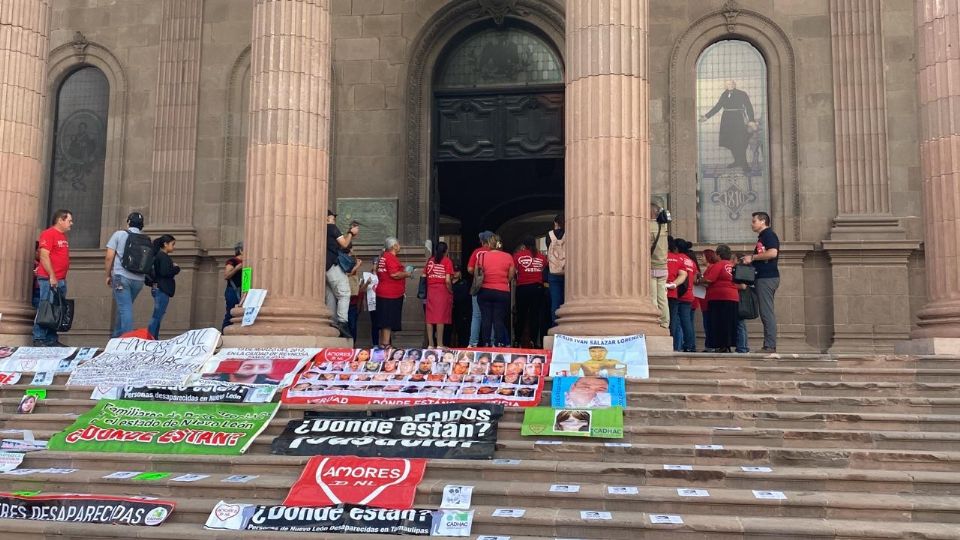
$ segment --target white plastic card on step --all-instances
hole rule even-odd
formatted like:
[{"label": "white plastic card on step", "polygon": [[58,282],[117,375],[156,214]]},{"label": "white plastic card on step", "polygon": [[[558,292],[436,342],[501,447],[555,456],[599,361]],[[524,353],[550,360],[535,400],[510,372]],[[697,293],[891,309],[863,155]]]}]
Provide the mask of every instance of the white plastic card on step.
[{"label": "white plastic card on step", "polygon": [[142,471],[119,471],[104,476],[101,478],[108,479],[128,479],[141,474]]},{"label": "white plastic card on step", "polygon": [[187,473],[171,479],[172,481],[183,482],[192,482],[207,478],[211,475],[203,474]]},{"label": "white plastic card on step", "polygon": [[231,475],[221,480],[222,482],[239,483],[245,483],[250,481],[259,477],[259,475]]},{"label": "white plastic card on step", "polygon": [[709,491],[704,489],[684,488],[678,488],[677,491],[678,495],[685,497],[710,497]]},{"label": "white plastic card on step", "polygon": [[465,485],[445,485],[443,495],[440,507],[442,509],[469,509],[471,505],[473,486]]},{"label": "white plastic card on step", "polygon": [[54,372],[39,372],[35,373],[30,385],[35,386],[48,386],[52,384],[54,379]]},{"label": "white plastic card on step", "polygon": [[511,536],[497,536],[487,535],[477,536],[477,540],[511,540]]},{"label": "white plastic card on step", "polygon": [[579,485],[562,484],[552,484],[549,489],[550,492],[561,493],[577,493],[581,490]]},{"label": "white plastic card on step", "polygon": [[695,449],[700,450],[722,450],[724,449],[723,445],[710,444],[708,445],[695,445]]},{"label": "white plastic card on step", "polygon": [[783,500],[787,499],[786,495],[780,491],[765,491],[753,490],[754,498],[761,499]]},{"label": "white plastic card on step", "polygon": [[684,524],[681,516],[676,515],[654,514],[650,514],[649,516],[651,524]]},{"label": "white plastic card on step", "polygon": [[635,495],[639,494],[639,489],[635,486],[608,486],[607,490],[609,494],[614,495]]},{"label": "white plastic card on step", "polygon": [[664,464],[663,467],[664,470],[687,471],[692,471],[693,467],[689,465],[674,465]]},{"label": "white plastic card on step", "polygon": [[718,426],[714,426],[712,429],[720,431],[741,431],[744,429],[741,427],[732,427]]},{"label": "white plastic card on step", "polygon": [[634,446],[630,443],[616,442],[607,442],[603,445],[607,447],[624,448],[628,448]]},{"label": "white plastic card on step", "polygon": [[519,465],[521,462],[521,460],[513,459],[495,459],[491,461],[493,464],[502,465]]},{"label": "white plastic card on step", "polygon": [[773,471],[773,469],[769,467],[761,466],[741,466],[741,470],[745,472],[768,473]]},{"label": "white plastic card on step", "polygon": [[43,473],[50,474],[70,474],[79,470],[75,468],[49,468],[41,470]]},{"label": "white plastic card on step", "polygon": [[564,443],[562,441],[542,440],[538,440],[534,442],[537,445],[560,445]]},{"label": "white plastic card on step", "polygon": [[493,518],[494,517],[520,518],[524,516],[526,511],[525,509],[507,508],[499,508],[494,510],[492,514]]},{"label": "white plastic card on step", "polygon": [[581,519],[586,520],[612,520],[612,513],[604,511],[580,511]]}]

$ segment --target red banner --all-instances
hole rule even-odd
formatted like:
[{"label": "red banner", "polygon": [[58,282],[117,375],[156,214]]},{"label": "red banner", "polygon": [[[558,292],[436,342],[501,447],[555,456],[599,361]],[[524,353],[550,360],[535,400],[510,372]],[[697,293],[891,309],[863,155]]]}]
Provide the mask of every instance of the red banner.
[{"label": "red banner", "polygon": [[310,459],[299,479],[292,487],[283,503],[284,506],[305,506],[318,507],[345,504],[365,505],[383,508],[404,510],[412,507],[417,487],[424,475],[426,459],[363,458],[353,456],[315,456]]}]

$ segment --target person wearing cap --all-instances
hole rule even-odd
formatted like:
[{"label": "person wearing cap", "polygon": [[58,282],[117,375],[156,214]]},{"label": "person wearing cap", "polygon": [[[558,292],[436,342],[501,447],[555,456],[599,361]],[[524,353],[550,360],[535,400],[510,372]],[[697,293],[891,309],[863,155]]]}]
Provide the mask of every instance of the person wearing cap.
[{"label": "person wearing cap", "polygon": [[[480,341],[481,318],[481,313],[479,304],[476,296],[472,296],[472,311],[470,333],[468,347],[476,347]],[[490,251],[490,247],[487,245],[490,239],[495,234],[491,231],[487,230],[479,233],[480,247],[476,248],[471,254],[468,261],[467,272],[473,276],[480,254]]]},{"label": "person wearing cap", "polygon": [[144,217],[142,213],[135,211],[127,215],[127,228],[113,233],[106,245],[105,267],[106,277],[106,285],[112,289],[115,302],[117,306],[117,317],[111,337],[118,337],[127,332],[133,330],[133,305],[144,284],[145,274],[139,274],[126,270],[121,263],[129,233],[140,234],[144,224]]},{"label": "person wearing cap", "polygon": [[242,270],[244,265],[243,258],[243,254],[244,246],[243,242],[237,242],[234,247],[235,255],[226,261],[224,272],[224,279],[226,282],[226,286],[224,294],[226,309],[225,315],[222,323],[221,330],[232,324],[231,310],[239,303],[242,289]]},{"label": "person wearing cap", "polygon": [[347,274],[338,262],[341,254],[349,250],[353,240],[359,235],[359,222],[355,221],[351,222],[350,227],[346,233],[342,233],[336,224],[337,213],[328,209],[327,224],[326,269],[326,302],[328,308],[334,316],[333,324],[340,332],[343,337],[353,338],[348,325],[350,296],[351,291],[349,279]]}]

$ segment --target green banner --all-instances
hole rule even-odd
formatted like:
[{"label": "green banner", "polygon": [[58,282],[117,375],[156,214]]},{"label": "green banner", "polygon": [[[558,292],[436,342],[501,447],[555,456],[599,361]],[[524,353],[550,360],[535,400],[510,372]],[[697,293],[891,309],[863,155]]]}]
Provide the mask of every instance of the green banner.
[{"label": "green banner", "polygon": [[521,434],[525,436],[562,436],[608,438],[623,438],[623,409],[619,407],[592,409],[533,407],[525,410]]},{"label": "green banner", "polygon": [[81,416],[68,428],[52,437],[47,445],[50,450],[171,454],[239,455],[245,452],[256,436],[264,430],[279,408],[279,404],[236,404],[214,403],[209,404],[129,401],[125,400],[101,400],[95,407]]}]

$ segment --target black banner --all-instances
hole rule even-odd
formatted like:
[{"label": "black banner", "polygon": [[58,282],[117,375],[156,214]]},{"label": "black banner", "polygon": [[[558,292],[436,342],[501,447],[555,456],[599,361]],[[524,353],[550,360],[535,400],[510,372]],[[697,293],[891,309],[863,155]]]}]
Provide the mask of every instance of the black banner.
[{"label": "black banner", "polygon": [[22,496],[9,493],[0,493],[0,519],[36,520],[78,523],[114,524],[140,526],[158,526],[168,518],[175,506],[175,502],[132,497],[117,497],[105,495],[81,495],[77,494]]},{"label": "black banner", "polygon": [[208,402],[239,403],[246,402],[249,395],[254,391],[256,387],[234,384],[225,385],[181,386],[127,386],[120,389],[119,399],[146,401],[183,402]]},{"label": "black banner", "polygon": [[416,406],[369,412],[349,413],[308,411],[303,419],[290,421],[282,434],[272,442],[272,453],[288,455],[354,455],[362,457],[406,457],[468,459],[491,459],[496,445],[497,424],[503,413],[503,406],[490,404],[449,404]]}]

